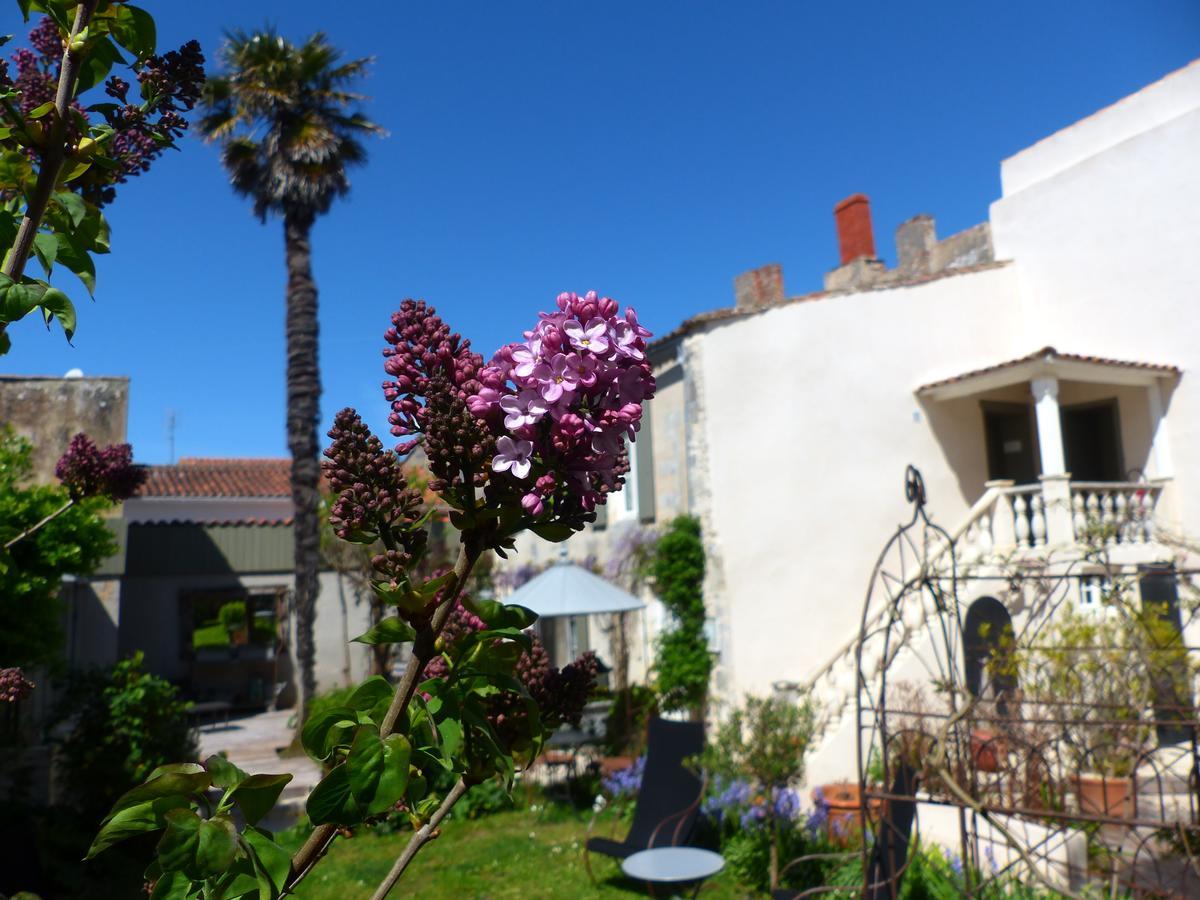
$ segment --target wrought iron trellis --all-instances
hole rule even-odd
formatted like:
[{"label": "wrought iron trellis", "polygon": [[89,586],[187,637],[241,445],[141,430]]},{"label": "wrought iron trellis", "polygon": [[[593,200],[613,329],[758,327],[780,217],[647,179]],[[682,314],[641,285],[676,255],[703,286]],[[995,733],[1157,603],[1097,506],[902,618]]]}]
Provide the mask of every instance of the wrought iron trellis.
[{"label": "wrought iron trellis", "polygon": [[[1102,553],[1082,552],[1058,561],[1045,553],[960,565],[954,538],[929,517],[921,473],[909,465],[904,488],[913,513],[882,548],[868,587],[857,646],[857,753],[862,829],[863,895],[896,897],[918,838],[957,845],[965,894],[985,897],[1013,880],[1071,897],[1088,882],[1104,883],[1106,891],[1151,896],[1200,896],[1200,830],[1198,724],[1192,697],[1195,648],[1185,645],[1183,634],[1145,654],[1143,645],[1061,646],[1046,638],[1065,616],[1073,615],[1082,585],[1110,577],[1146,578],[1123,567],[1104,569]],[[967,633],[963,601],[983,596],[1012,614],[1010,628],[992,633]],[[1143,706],[1120,699],[1135,670],[1148,698]],[[1178,567],[1158,571],[1174,579],[1196,574]],[[1086,773],[1093,769],[1103,774],[1097,785]]]}]

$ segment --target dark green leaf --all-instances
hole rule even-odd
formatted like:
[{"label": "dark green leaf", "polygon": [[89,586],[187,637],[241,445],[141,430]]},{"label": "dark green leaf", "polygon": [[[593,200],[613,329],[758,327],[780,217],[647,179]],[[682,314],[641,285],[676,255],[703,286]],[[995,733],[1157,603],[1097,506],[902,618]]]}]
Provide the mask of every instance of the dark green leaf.
[{"label": "dark green leaf", "polygon": [[373,645],[412,642],[415,638],[415,630],[409,625],[397,616],[389,616],[363,634],[353,639],[353,641]]},{"label": "dark green leaf", "polygon": [[191,809],[176,809],[167,814],[165,831],[157,846],[158,862],[164,872],[179,871],[196,881],[225,874],[233,864],[238,848],[237,833],[232,821],[226,815],[204,820]]},{"label": "dark green leaf", "polygon": [[334,707],[311,716],[302,729],[301,738],[302,744],[308,754],[315,759],[322,760],[327,759],[336,747],[340,745],[348,736],[347,732],[357,727],[357,718],[354,710],[348,707]]},{"label": "dark green leaf", "polygon": [[291,864],[290,855],[274,841],[269,833],[254,827],[247,827],[242,835],[243,842],[253,850],[253,861],[257,870],[265,875],[274,891],[270,896],[277,896],[282,890],[289,876]]},{"label": "dark green leaf", "polygon": [[248,776],[237,786],[232,795],[249,824],[255,824],[260,820],[272,809],[285,786],[292,780],[293,776],[287,773],[280,774],[259,774]]},{"label": "dark green leaf", "polygon": [[374,728],[366,727],[358,731],[346,762],[351,793],[368,815],[377,815],[387,810],[403,797],[407,786],[411,748],[407,739],[401,735],[393,734],[381,740]]},{"label": "dark green leaf", "polygon": [[246,773],[223,756],[213,755],[205,761],[204,767],[210,775],[213,786],[226,790],[235,788],[248,777]]},{"label": "dark green leaf", "polygon": [[8,276],[0,275],[0,320],[7,322],[16,322],[37,307],[45,291],[45,286],[36,282],[15,283]]},{"label": "dark green leaf", "polygon": [[526,629],[536,622],[538,617],[533,611],[518,605],[507,605],[498,601],[478,599],[465,594],[461,598],[464,607],[480,617],[492,628],[507,628]]},{"label": "dark green leaf", "polygon": [[205,772],[205,768],[198,763],[189,762],[183,763],[166,764],[157,767],[147,776],[146,781],[147,783],[164,775],[172,774],[195,775],[201,775]]},{"label": "dark green leaf", "polygon": [[156,42],[156,28],[154,20],[148,12],[137,7],[123,5],[118,7],[116,16],[110,27],[112,34],[121,46],[140,59],[144,59],[154,53]]},{"label": "dark green leaf", "polygon": [[66,339],[70,342],[75,332],[76,326],[76,313],[72,303],[65,293],[58,289],[53,287],[46,289],[40,300],[39,305],[47,316],[47,323],[51,315],[58,320],[63,329]]},{"label": "dark green leaf", "polygon": [[146,782],[132,789],[117,800],[109,814],[104,821],[107,822],[123,810],[158,798],[176,795],[181,795],[186,798],[196,797],[204,792],[210,784],[209,775],[198,764],[191,763],[160,767],[153,772]]},{"label": "dark green leaf", "polygon": [[180,871],[172,871],[161,875],[157,880],[153,891],[149,900],[186,900],[193,886],[192,880]]},{"label": "dark green leaf", "polygon": [[189,808],[189,800],[183,795],[175,795],[158,797],[124,807],[107,817],[88,851],[86,859],[90,859],[114,844],[139,834],[164,828],[166,821],[166,816],[170,811]]},{"label": "dark green leaf", "polygon": [[530,530],[543,539],[553,542],[560,542],[566,540],[575,533],[575,529],[562,523],[540,523],[531,525]]},{"label": "dark green leaf", "polygon": [[457,755],[462,746],[463,736],[463,731],[461,723],[457,719],[449,718],[437,724],[438,733],[442,743],[441,749],[444,757],[450,759]]},{"label": "dark green leaf", "polygon": [[354,825],[362,821],[363,815],[351,791],[349,775],[346,762],[332,768],[328,775],[317,785],[307,799],[306,808],[309,819],[314,824],[331,824]]},{"label": "dark green leaf", "polygon": [[57,260],[60,264],[65,266],[77,276],[91,295],[94,295],[95,285],[95,270],[94,263],[88,253],[78,247],[71,235],[59,232],[55,235],[57,242]]},{"label": "dark green leaf", "polygon": [[75,193],[68,191],[54,193],[53,199],[69,216],[72,225],[77,226],[83,221],[87,210],[87,206],[84,200]]},{"label": "dark green leaf", "polygon": [[103,37],[90,44],[79,71],[76,94],[78,96],[106,79],[114,63],[124,64],[124,60],[117,48],[108,37]]},{"label": "dark green leaf", "polygon": [[34,236],[34,252],[48,277],[51,274],[58,250],[58,242],[52,233],[41,231]]},{"label": "dark green leaf", "polygon": [[166,828],[157,846],[158,861],[163,872],[194,870],[202,821],[197,813],[189,808],[173,810],[166,815]]},{"label": "dark green leaf", "polygon": [[19,190],[24,190],[25,186],[31,182],[33,177],[32,167],[25,155],[17,151],[7,151],[0,155],[0,186],[9,187]]}]

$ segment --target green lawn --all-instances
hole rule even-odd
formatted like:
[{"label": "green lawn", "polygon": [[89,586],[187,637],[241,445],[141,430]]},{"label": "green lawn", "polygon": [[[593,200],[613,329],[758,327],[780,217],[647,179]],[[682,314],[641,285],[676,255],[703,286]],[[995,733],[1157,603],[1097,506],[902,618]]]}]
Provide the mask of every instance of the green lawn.
[{"label": "green lawn", "polygon": [[[616,861],[593,854],[592,863],[599,885],[592,886],[582,860],[582,846],[590,814],[567,812],[553,806],[498,813],[475,820],[449,820],[439,838],[424,848],[393,893],[396,897],[501,899],[506,898],[606,898],[648,896],[642,886],[625,880]],[[305,900],[341,900],[369,896],[408,840],[408,833],[380,836],[365,832],[350,839],[339,838],[330,852],[300,887],[296,895]],[[738,885],[731,874],[726,871],[706,884],[700,895],[707,900],[730,900],[754,895]],[[305,837],[298,829],[281,836],[291,850]],[[597,833],[609,834],[613,824],[611,816],[599,824]]]}]

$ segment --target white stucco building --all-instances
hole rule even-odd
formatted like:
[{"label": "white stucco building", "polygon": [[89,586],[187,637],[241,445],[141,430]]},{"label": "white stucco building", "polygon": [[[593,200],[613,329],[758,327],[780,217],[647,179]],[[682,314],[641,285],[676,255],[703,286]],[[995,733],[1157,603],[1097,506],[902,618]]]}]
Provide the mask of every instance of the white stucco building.
[{"label": "white stucco building", "polygon": [[[924,472],[932,514],[946,527],[989,546],[1062,547],[1074,544],[1080,517],[1142,505],[1163,530],[1200,535],[1200,317],[1200,178],[1200,65],[1198,61],[1001,162],[1002,193],[983,224],[940,241],[928,215],[906,221],[897,232],[898,261],[890,268],[876,257],[867,200],[856,194],[835,209],[843,265],[827,274],[823,292],[786,298],[779,266],[764,266],[735,280],[736,306],[698,314],[651,346],[660,390],[649,406],[649,426],[635,445],[636,468],[628,508],[618,498],[606,521],[571,543],[573,554],[604,553],[615,532],[632,520],[660,523],[685,510],[702,518],[708,554],[706,597],[714,621],[715,695],[769,692],[777,682],[809,683],[827,707],[845,703],[854,680],[844,664],[858,628],[867,581],[881,546],[906,512],[901,490],[906,463]],[[1126,554],[1130,562],[1153,562],[1163,554],[1149,531]],[[854,767],[843,747],[840,772],[831,764],[813,778],[850,774]]]}]

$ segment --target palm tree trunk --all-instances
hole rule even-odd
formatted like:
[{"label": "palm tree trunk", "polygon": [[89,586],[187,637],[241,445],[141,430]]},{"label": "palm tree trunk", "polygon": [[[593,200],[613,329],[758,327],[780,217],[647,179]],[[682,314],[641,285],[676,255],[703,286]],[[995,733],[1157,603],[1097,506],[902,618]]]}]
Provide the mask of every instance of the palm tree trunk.
[{"label": "palm tree trunk", "polygon": [[294,509],[294,547],[297,662],[300,670],[300,724],[305,721],[310,702],[316,691],[314,630],[319,579],[319,551],[318,496],[319,466],[317,434],[320,393],[318,361],[318,299],[316,285],[312,275],[310,236],[314,216],[303,212],[287,211],[284,217],[287,276],[286,325],[287,359],[287,437],[292,459],[291,484]]}]

